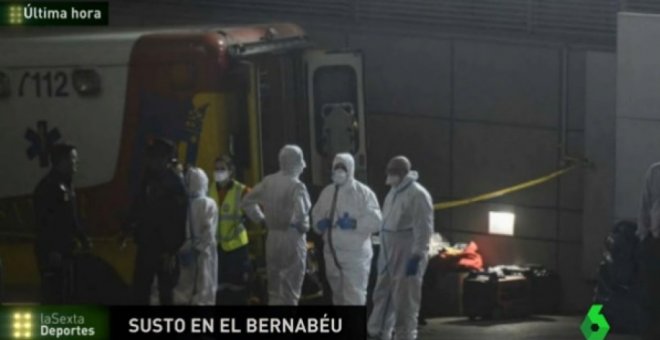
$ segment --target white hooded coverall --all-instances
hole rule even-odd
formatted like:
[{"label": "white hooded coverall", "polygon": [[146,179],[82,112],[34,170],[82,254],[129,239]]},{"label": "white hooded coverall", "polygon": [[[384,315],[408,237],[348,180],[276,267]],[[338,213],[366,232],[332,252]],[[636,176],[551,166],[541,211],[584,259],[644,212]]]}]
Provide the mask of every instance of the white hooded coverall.
[{"label": "white hooded coverall", "polygon": [[[378,232],[382,221],[379,203],[376,196],[371,189],[354,178],[355,166],[353,157],[347,153],[340,153],[334,158],[333,167],[340,163],[346,167],[348,178],[342,185],[330,184],[323,189],[316,204],[312,210],[312,214],[315,230],[323,235],[324,245],[324,258],[327,278],[333,295],[333,305],[366,305],[368,279],[373,253],[371,238],[371,234]],[[346,215],[357,222],[355,229],[341,229],[337,224],[338,218]],[[331,218],[333,228],[319,231],[317,223],[326,218]],[[333,246],[341,269],[337,267],[327,238],[332,231]],[[335,191],[338,190],[334,215],[330,217]]]},{"label": "white hooded coverall", "polygon": [[280,152],[279,157],[280,171],[267,176],[258,184],[243,198],[242,207],[250,219],[256,222],[265,222],[268,231],[266,243],[266,262],[269,305],[297,305],[299,300],[304,276],[306,256],[306,238],[305,234],[309,229],[309,212],[311,204],[306,186],[298,179],[305,166],[302,150],[298,146],[292,145],[286,145]]},{"label": "white hooded coverall", "polygon": [[190,199],[190,203],[187,224],[187,239],[180,252],[181,256],[193,250],[193,261],[189,265],[181,264],[179,281],[174,290],[174,300],[176,304],[207,305],[214,305],[216,300],[218,258],[217,253],[216,236],[218,216],[218,209],[215,201],[207,196],[208,178],[202,169],[192,167],[188,170],[184,179]]},{"label": "white hooded coverall", "polygon": [[645,177],[639,213],[638,216],[638,228],[636,233],[640,240],[644,240],[649,235],[655,238],[660,238],[660,163],[654,163],[647,171]]},{"label": "white hooded coverall", "polygon": [[[420,304],[422,279],[426,267],[429,244],[433,229],[433,210],[431,196],[424,187],[417,182],[418,176],[415,171],[410,171],[400,183],[389,191],[383,207],[383,221],[380,233],[381,244],[378,261],[378,275],[373,297],[374,306],[368,321],[368,332],[370,336],[385,340],[391,339],[393,329],[396,339],[417,339],[417,320]],[[420,260],[416,276],[406,276],[406,265],[413,256],[418,256]]]}]

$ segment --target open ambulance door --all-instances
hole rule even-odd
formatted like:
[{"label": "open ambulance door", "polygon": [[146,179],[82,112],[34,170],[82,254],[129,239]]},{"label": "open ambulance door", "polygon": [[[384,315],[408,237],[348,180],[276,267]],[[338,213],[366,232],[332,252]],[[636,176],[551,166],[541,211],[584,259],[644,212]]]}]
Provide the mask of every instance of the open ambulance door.
[{"label": "open ambulance door", "polygon": [[332,164],[335,154],[342,152],[349,152],[354,156],[356,163],[355,175],[358,180],[366,181],[367,169],[364,102],[364,95],[363,58],[360,51],[336,51],[310,50],[305,53],[305,60],[308,95],[308,108],[309,116],[312,183],[316,186],[324,186],[330,181]]}]

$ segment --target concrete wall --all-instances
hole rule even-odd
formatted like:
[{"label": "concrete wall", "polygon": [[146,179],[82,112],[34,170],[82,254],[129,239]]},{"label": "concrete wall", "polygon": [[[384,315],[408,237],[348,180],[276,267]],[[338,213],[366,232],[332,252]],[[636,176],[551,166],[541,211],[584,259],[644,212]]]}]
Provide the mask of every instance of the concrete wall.
[{"label": "concrete wall", "polygon": [[[426,185],[437,202],[472,196],[502,188],[552,172],[559,166],[562,117],[562,106],[566,106],[568,131],[566,138],[568,154],[579,157],[585,155],[584,142],[587,54],[580,50],[569,50],[564,60],[562,46],[521,44],[459,39],[441,39],[361,33],[349,35],[348,47],[361,49],[365,53],[369,136],[370,183],[382,199],[387,190],[383,184],[383,169],[388,158],[399,153],[407,154],[421,174],[421,182]],[[589,302],[593,290],[582,274],[583,205],[584,195],[583,171],[578,169],[555,181],[484,203],[438,212],[436,227],[445,237],[457,242],[473,240],[479,244],[487,264],[516,263],[540,263],[559,271],[564,285],[564,310],[581,311]],[[488,236],[488,211],[498,209],[513,210],[516,214],[516,237]],[[562,91],[564,62],[566,62],[566,90]],[[600,248],[591,251],[600,256]]]},{"label": "concrete wall", "polygon": [[585,145],[586,155],[594,165],[585,172],[583,222],[583,270],[586,277],[591,278],[595,277],[597,267],[602,258],[603,241],[611,229],[614,218],[615,151],[616,145],[615,135],[616,107],[616,55],[612,53],[592,52],[587,53],[586,90]]},{"label": "concrete wall", "polygon": [[657,43],[657,38],[660,33],[660,15],[620,14],[617,44],[617,99],[616,122],[616,175],[615,210],[617,218],[636,218],[643,177],[649,165],[660,160],[660,47]]}]

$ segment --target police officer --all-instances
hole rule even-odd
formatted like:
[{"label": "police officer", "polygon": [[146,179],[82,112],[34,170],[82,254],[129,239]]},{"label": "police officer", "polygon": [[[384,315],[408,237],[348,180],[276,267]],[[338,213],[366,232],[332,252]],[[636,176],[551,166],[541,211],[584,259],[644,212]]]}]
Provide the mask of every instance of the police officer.
[{"label": "police officer", "polygon": [[73,178],[77,170],[78,156],[75,146],[67,144],[56,144],[51,149],[50,157],[52,167],[50,171],[38,184],[34,193],[34,205],[36,217],[37,231],[35,249],[38,267],[41,278],[41,297],[44,304],[62,304],[70,301],[73,290],[73,253],[76,247],[76,238],[84,250],[89,250],[91,245],[79,221],[76,203],[76,195],[72,185]]},{"label": "police officer", "polygon": [[146,167],[140,190],[131,209],[127,225],[128,231],[133,231],[137,247],[137,251],[134,275],[134,303],[142,305],[148,304],[150,299],[150,292],[153,281],[157,277],[160,303],[164,305],[173,305],[173,290],[177,283],[179,271],[177,257],[177,252],[184,243],[186,236],[186,223],[188,204],[187,194],[181,177],[177,174],[172,162],[175,148],[172,142],[164,139],[156,139],[147,147]]}]

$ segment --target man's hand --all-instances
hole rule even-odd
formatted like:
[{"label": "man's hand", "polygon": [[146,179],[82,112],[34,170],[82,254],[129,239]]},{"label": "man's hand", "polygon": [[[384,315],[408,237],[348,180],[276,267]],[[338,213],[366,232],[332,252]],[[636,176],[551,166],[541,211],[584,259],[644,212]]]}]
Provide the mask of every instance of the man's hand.
[{"label": "man's hand", "polygon": [[337,221],[337,224],[341,230],[352,230],[356,229],[357,225],[357,221],[353,218],[350,217],[346,211]]},{"label": "man's hand", "polygon": [[324,232],[326,230],[331,228],[332,222],[329,218],[324,218],[317,222],[317,228],[320,232]]}]

